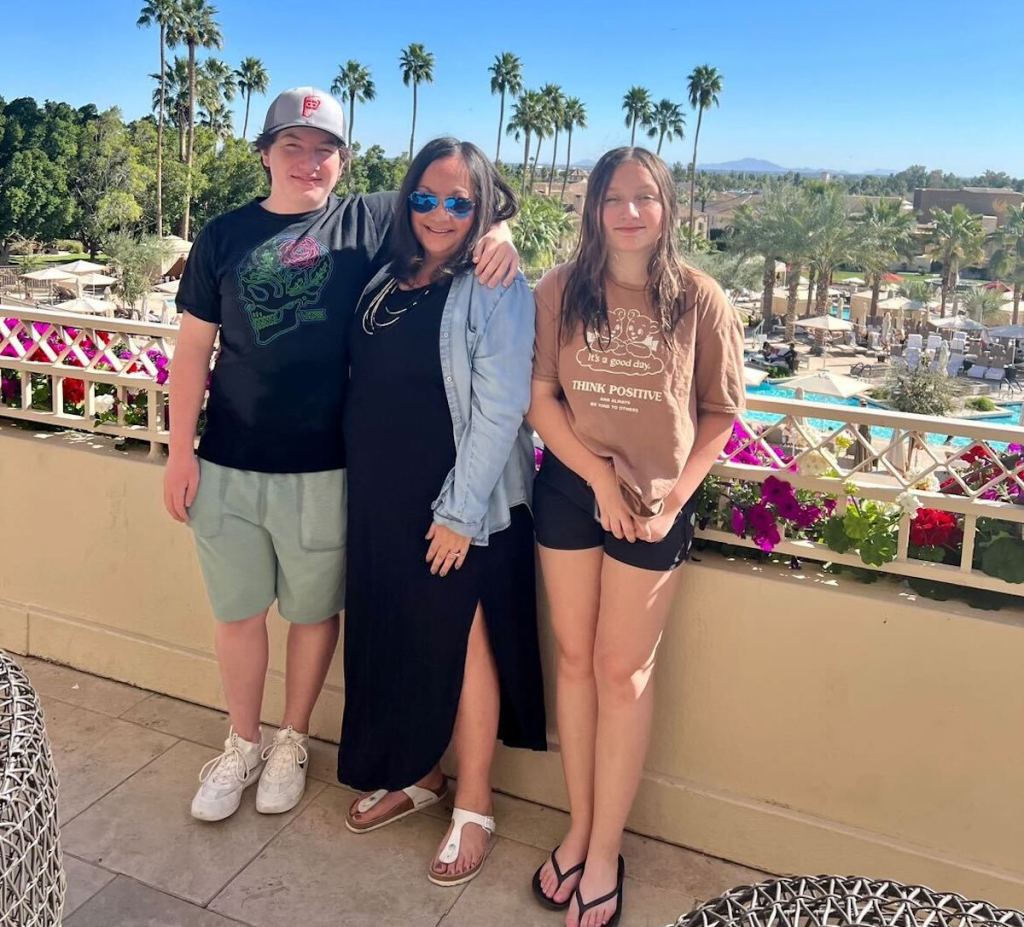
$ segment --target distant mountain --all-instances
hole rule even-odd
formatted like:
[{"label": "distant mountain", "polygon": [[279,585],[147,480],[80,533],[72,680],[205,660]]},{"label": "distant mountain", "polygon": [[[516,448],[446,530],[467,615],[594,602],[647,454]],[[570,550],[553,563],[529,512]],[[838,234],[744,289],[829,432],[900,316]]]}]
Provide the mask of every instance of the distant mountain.
[{"label": "distant mountain", "polygon": [[595,159],[584,159],[572,163],[572,167],[574,168],[586,170],[591,170],[597,163]]},{"label": "distant mountain", "polygon": [[789,172],[799,173],[803,175],[819,175],[826,172],[833,175],[861,175],[888,176],[897,172],[891,169],[875,168],[862,172],[816,167],[785,167],[766,160],[754,158],[744,158],[739,160],[719,163],[700,165],[700,170],[711,172],[742,172],[764,174],[783,174]]}]

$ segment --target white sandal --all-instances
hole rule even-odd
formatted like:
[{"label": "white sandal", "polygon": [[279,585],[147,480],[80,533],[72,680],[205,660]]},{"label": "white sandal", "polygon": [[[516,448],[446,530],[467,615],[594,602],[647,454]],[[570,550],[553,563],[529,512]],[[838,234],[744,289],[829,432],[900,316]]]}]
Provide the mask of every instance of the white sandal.
[{"label": "white sandal", "polygon": [[[495,819],[491,816],[487,816],[455,807],[452,817],[452,828],[448,843],[435,861],[446,864],[455,863],[460,855],[462,831],[466,824],[477,824],[491,837],[496,829]],[[428,878],[433,884],[444,887],[460,885],[472,880],[479,872],[489,853],[491,841],[475,866],[467,871],[451,876],[436,874],[433,870],[433,861],[428,871]]]},{"label": "white sandal", "polygon": [[442,801],[447,795],[447,780],[436,790],[411,785],[400,790],[407,797],[384,817],[364,823],[353,818],[353,812],[364,814],[374,808],[386,795],[391,794],[390,790],[380,789],[353,803],[345,817],[345,825],[352,833],[363,834],[381,828]]}]

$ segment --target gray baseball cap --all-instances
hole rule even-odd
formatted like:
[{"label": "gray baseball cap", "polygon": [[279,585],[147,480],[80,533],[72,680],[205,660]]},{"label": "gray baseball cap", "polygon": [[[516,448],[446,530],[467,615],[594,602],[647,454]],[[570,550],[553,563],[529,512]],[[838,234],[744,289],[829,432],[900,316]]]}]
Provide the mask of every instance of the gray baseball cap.
[{"label": "gray baseball cap", "polygon": [[305,86],[284,91],[275,98],[268,109],[264,122],[263,133],[270,133],[293,127],[310,127],[322,130],[338,138],[342,143],[346,142],[345,122],[343,108],[336,99],[327,92],[311,86]]}]

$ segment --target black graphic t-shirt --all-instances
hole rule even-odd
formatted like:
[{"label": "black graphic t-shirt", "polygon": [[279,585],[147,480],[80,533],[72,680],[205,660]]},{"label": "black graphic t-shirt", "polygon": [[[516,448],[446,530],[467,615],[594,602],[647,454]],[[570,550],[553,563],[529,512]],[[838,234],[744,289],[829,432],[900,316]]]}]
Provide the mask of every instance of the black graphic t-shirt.
[{"label": "black graphic t-shirt", "polygon": [[193,245],[176,298],[177,309],[220,326],[220,350],[211,379],[206,422],[198,450],[199,457],[223,466],[264,472],[297,473],[345,467],[341,420],[347,384],[349,324],[363,288],[386,258],[384,242],[396,204],[395,193],[339,198],[332,194],[323,209],[295,216],[270,213],[255,201],[217,217],[205,226]]}]

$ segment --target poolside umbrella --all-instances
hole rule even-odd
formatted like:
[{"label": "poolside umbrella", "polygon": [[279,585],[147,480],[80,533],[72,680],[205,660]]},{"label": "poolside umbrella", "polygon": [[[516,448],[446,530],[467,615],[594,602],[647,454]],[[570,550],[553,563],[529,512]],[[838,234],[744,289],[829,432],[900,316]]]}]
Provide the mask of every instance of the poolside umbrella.
[{"label": "poolside umbrella", "polygon": [[865,281],[861,278],[854,276],[839,281],[839,285],[865,286]]},{"label": "poolside umbrella", "polygon": [[55,308],[65,311],[92,314],[113,316],[115,307],[114,303],[107,300],[94,297],[83,296],[59,303]]},{"label": "poolside umbrella", "polygon": [[945,318],[930,317],[928,321],[934,328],[946,330],[965,331],[979,331],[984,330],[985,326],[965,316],[954,316]]},{"label": "poolside umbrella", "polygon": [[178,291],[180,280],[171,280],[154,286],[154,290],[162,293],[171,294],[176,294]]},{"label": "poolside umbrella", "polygon": [[43,282],[51,282],[59,281],[68,282],[76,279],[75,275],[55,267],[48,267],[46,268],[30,272],[20,275],[24,279]]},{"label": "poolside umbrella", "polygon": [[62,269],[68,272],[76,274],[82,274],[103,271],[105,266],[86,260],[79,259],[69,263],[62,265]]},{"label": "poolside umbrella", "polygon": [[795,323],[799,327],[820,331],[828,331],[837,332],[854,330],[855,327],[853,323],[830,315],[826,315],[799,320]]},{"label": "poolside umbrella", "polygon": [[52,266],[42,269],[25,273],[20,276],[24,279],[39,282],[47,282],[49,293],[52,297],[54,282],[71,282],[77,279],[75,275],[58,268]]},{"label": "poolside umbrella", "polygon": [[943,340],[937,350],[935,366],[938,373],[944,376],[948,374],[948,370],[950,354],[950,345],[947,340]]},{"label": "poolside umbrella", "polygon": [[892,329],[892,317],[891,313],[887,311],[884,315],[881,328],[881,339],[883,343],[888,343]]},{"label": "poolside umbrella", "polygon": [[115,278],[101,273],[91,272],[79,275],[75,278],[81,286],[94,287],[108,286],[116,282]]},{"label": "poolside umbrella", "polygon": [[898,283],[903,281],[903,277],[898,274],[892,273],[884,273],[881,278],[882,282],[887,283]]},{"label": "poolside umbrella", "polygon": [[1012,291],[1012,287],[1002,281],[996,280],[997,281],[990,282],[983,285],[983,289],[990,290],[995,290],[1001,292],[1008,292]]},{"label": "poolside umbrella", "polygon": [[849,398],[868,391],[873,387],[868,382],[826,370],[820,370],[810,374],[781,381],[784,386],[805,393],[814,393],[841,398]]},{"label": "poolside umbrella", "polygon": [[768,375],[767,371],[762,370],[755,368],[744,366],[744,377],[745,385],[750,386],[758,386],[766,379]]},{"label": "poolside umbrella", "polygon": [[989,329],[988,333],[991,337],[1018,340],[1024,339],[1024,325],[1018,324],[997,327]]}]

